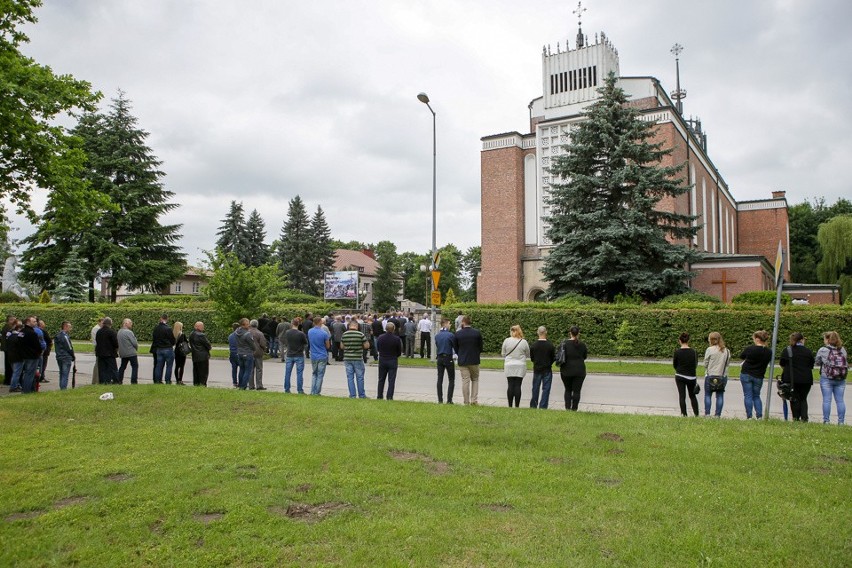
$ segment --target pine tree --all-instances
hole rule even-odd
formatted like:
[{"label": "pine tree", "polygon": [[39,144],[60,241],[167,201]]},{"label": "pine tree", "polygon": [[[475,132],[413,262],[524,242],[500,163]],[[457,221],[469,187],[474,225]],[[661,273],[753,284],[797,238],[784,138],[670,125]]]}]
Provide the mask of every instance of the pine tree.
[{"label": "pine tree", "polygon": [[653,123],[642,121],[636,109],[626,106],[627,96],[616,84],[615,75],[611,73],[599,90],[600,98],[585,110],[586,119],[574,127],[565,153],[553,158],[550,172],[557,182],[551,184],[549,225],[546,234],[554,246],[544,263],[543,276],[550,284],[548,293],[553,299],[571,291],[610,301],[618,294],[637,294],[650,301],[681,290],[690,274],[684,267],[699,257],[687,246],[670,242],[665,238],[690,239],[698,229],[691,224],[694,217],[658,210],[657,206],[661,199],[679,196],[689,190],[677,176],[683,166],[662,166],[661,161],[671,151],[652,141],[656,130]]},{"label": "pine tree", "polygon": [[311,277],[305,269],[311,250],[313,237],[310,232],[309,220],[304,203],[297,194],[289,203],[288,216],[282,227],[279,240],[280,244],[278,248],[279,260],[283,273],[294,289],[310,294],[317,284],[311,282]]},{"label": "pine tree", "polygon": [[216,242],[216,248],[224,253],[234,253],[243,264],[248,264],[246,261],[249,256],[248,250],[249,246],[247,240],[247,229],[242,202],[231,201],[229,210],[217,231],[218,238]]},{"label": "pine tree", "polygon": [[266,264],[269,260],[269,248],[264,242],[266,237],[265,222],[255,208],[250,215],[245,226],[245,237],[247,246],[245,260],[240,260],[247,266],[260,266]]},{"label": "pine tree", "polygon": [[57,302],[63,303],[82,302],[86,301],[86,289],[87,277],[85,268],[77,254],[76,250],[72,250],[68,255],[62,267],[56,275],[56,286],[53,292],[53,299]]},{"label": "pine tree", "polygon": [[317,296],[322,294],[322,283],[325,273],[332,270],[334,265],[335,250],[332,242],[330,229],[326,221],[322,208],[319,205],[310,223],[311,251],[305,263],[305,268],[309,274],[309,281],[313,286],[310,293]]},{"label": "pine tree", "polygon": [[380,266],[377,272],[373,288],[373,301],[375,310],[385,311],[399,305],[398,295],[400,288],[400,283],[396,268],[397,268],[398,257],[395,244],[388,241],[381,241],[376,246],[376,259]]}]

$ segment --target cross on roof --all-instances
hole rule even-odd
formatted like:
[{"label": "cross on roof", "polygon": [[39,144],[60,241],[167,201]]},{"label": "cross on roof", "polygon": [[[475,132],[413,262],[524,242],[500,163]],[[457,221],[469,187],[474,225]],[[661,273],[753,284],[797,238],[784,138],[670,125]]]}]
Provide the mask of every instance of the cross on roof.
[{"label": "cross on roof", "polygon": [[581,26],[581,20],[583,12],[587,11],[587,8],[583,7],[582,6],[582,1],[578,2],[577,9],[573,10],[572,13],[576,14],[578,18],[578,25]]}]

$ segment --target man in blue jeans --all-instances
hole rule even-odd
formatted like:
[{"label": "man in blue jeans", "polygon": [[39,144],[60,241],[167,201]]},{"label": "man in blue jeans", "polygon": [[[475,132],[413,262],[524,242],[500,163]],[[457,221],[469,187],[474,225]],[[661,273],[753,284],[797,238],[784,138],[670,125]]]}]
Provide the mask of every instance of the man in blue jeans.
[{"label": "man in blue jeans", "polygon": [[312,323],[312,327],[309,330],[307,336],[309,344],[310,358],[313,366],[311,393],[313,395],[320,395],[325,371],[328,361],[328,350],[330,346],[330,334],[322,328],[322,317],[315,317]]},{"label": "man in blue jeans", "polygon": [[36,324],[36,316],[30,316],[25,320],[22,332],[22,336],[18,345],[22,360],[21,387],[23,393],[30,393],[36,391],[36,372],[41,361],[42,351],[42,343],[38,335],[35,330]]},{"label": "man in blue jeans", "polygon": [[349,395],[350,398],[356,398],[356,386],[358,398],[366,398],[364,381],[365,367],[363,359],[363,350],[369,347],[369,343],[366,337],[359,329],[359,324],[357,320],[353,318],[349,323],[349,329],[341,335],[340,350],[341,348],[343,353],[343,360],[346,372]]},{"label": "man in blue jeans", "polygon": [[[540,326],[537,331],[538,335],[538,340],[532,344],[530,351],[531,359],[533,363],[533,376],[532,395],[530,403],[530,408],[535,408],[548,409],[549,397],[552,381],[552,368],[555,358],[555,350],[554,346],[547,338],[547,330],[545,326]],[[541,393],[540,399],[539,392]]]},{"label": "man in blue jeans", "polygon": [[238,361],[239,369],[239,381],[238,386],[242,391],[247,389],[250,377],[254,369],[254,356],[256,348],[255,340],[250,330],[250,320],[243,318],[239,322],[240,326],[235,332],[237,340]]},{"label": "man in blue jeans", "polygon": [[155,353],[156,359],[154,374],[154,384],[163,384],[163,371],[165,366],[165,384],[171,384],[171,378],[173,366],[175,358],[174,353],[174,346],[176,341],[171,328],[168,325],[168,314],[162,314],[159,323],[155,327],[152,334],[152,342],[151,351]]},{"label": "man in blue jeans", "polygon": [[296,385],[298,394],[304,394],[303,380],[305,360],[304,353],[305,349],[308,344],[307,338],[303,332],[298,329],[299,325],[299,318],[295,318],[291,321],[290,328],[281,335],[282,339],[282,346],[285,350],[285,366],[284,389],[286,393],[291,393],[291,376],[294,366],[296,370]]},{"label": "man in blue jeans", "polygon": [[59,384],[60,390],[66,390],[68,385],[68,379],[76,357],[70,337],[70,333],[72,329],[72,324],[68,321],[63,321],[61,325],[61,329],[54,338],[54,350],[55,356],[59,370]]}]

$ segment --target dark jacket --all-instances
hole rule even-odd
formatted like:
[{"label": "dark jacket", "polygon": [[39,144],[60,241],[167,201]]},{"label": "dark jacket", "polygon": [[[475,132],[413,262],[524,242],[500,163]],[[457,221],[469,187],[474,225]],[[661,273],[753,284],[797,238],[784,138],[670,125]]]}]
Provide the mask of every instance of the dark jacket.
[{"label": "dark jacket", "polygon": [[118,343],[117,332],[111,327],[104,326],[96,333],[96,340],[95,355],[98,357],[112,357],[114,358],[118,356]]},{"label": "dark jacket", "polygon": [[533,365],[534,372],[546,372],[551,370],[555,359],[555,347],[548,339],[539,339],[531,343],[530,348],[530,354]]},{"label": "dark jacket", "polygon": [[560,368],[560,374],[569,377],[586,377],[585,359],[587,358],[588,352],[586,345],[581,341],[576,341],[567,339],[563,341],[565,356],[565,363]]},{"label": "dark jacket", "polygon": [[38,336],[34,329],[28,325],[24,325],[22,329],[21,336],[17,344],[17,348],[20,355],[20,360],[35,359],[40,358],[42,353],[41,344]]},{"label": "dark jacket", "polygon": [[192,361],[197,362],[208,361],[210,358],[210,353],[212,346],[206,334],[197,330],[193,330],[189,336],[188,340],[192,349]]},{"label": "dark jacket", "polygon": [[377,340],[376,345],[379,355],[380,360],[396,360],[402,355],[402,341],[396,334],[384,333]]},{"label": "dark jacket", "polygon": [[771,360],[772,356],[771,350],[764,346],[752,345],[745,348],[739,357],[744,360],[741,369],[741,374],[747,374],[753,377],[760,378],[764,378],[767,368]]},{"label": "dark jacket", "polygon": [[697,377],[697,367],[698,355],[694,348],[678,348],[673,355],[673,365],[675,372],[675,374],[684,377]]},{"label": "dark jacket", "polygon": [[[6,337],[5,350],[9,363],[17,363],[22,361],[21,344],[23,334],[21,330],[12,329],[6,333]],[[11,381],[11,376],[6,378]]]},{"label": "dark jacket", "polygon": [[249,330],[240,326],[235,332],[237,347],[237,354],[240,356],[253,356],[255,351],[255,342],[253,336]]},{"label": "dark jacket", "polygon": [[167,324],[160,322],[155,327],[152,334],[152,344],[151,348],[152,350],[172,348],[176,343],[176,339],[173,334],[172,330]]},{"label": "dark jacket", "polygon": [[67,333],[61,331],[57,333],[54,339],[54,350],[56,361],[75,361],[75,353],[70,338]]},{"label": "dark jacket", "polygon": [[780,364],[782,368],[782,382],[790,382],[791,376],[794,384],[813,383],[813,375],[812,371],[815,363],[815,358],[813,352],[803,345],[792,346],[792,359],[790,355],[791,348],[785,347],[781,353]]},{"label": "dark jacket", "polygon": [[458,366],[471,366],[480,364],[480,355],[484,348],[484,344],[482,336],[478,329],[471,327],[464,327],[455,333],[454,347],[458,356]]},{"label": "dark jacket", "polygon": [[182,331],[175,341],[174,353],[177,360],[185,360],[186,356],[181,349],[181,344],[189,341],[187,337]]}]

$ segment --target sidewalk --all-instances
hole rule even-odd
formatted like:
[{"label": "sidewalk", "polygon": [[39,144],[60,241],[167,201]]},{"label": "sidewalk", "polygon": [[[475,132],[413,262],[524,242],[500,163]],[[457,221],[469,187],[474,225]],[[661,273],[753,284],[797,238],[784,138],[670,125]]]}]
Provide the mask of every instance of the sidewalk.
[{"label": "sidewalk", "polygon": [[[658,377],[589,374],[584,384],[580,406],[581,411],[678,416],[679,411],[674,378]],[[401,367],[397,377],[395,399],[420,402],[437,402],[436,371],[434,367]],[[479,404],[493,406],[506,406],[506,380],[501,370],[482,370],[480,377]],[[322,391],[322,395],[348,397],[344,365],[338,361],[327,367]],[[742,390],[737,379],[731,379],[725,394],[723,418],[745,418]],[[264,363],[264,385],[270,395],[283,392],[284,364],[278,359],[267,359]],[[230,363],[226,360],[211,359],[208,387],[232,388]],[[96,359],[90,354],[78,354],[77,388],[91,385],[91,373]],[[554,377],[549,405],[550,409],[564,410],[564,389],[557,372]],[[366,368],[365,383],[367,396],[375,399],[377,386],[377,366],[371,362]],[[152,357],[139,356],[139,383],[152,384]],[[51,355],[46,376],[50,382],[40,386],[43,391],[58,390],[58,371],[55,360]],[[818,389],[812,389],[809,399],[811,418],[818,419],[821,412],[821,401]],[[529,407],[532,384],[532,374],[528,372],[523,383],[521,407]],[[781,418],[782,400],[772,392],[771,416]],[[458,405],[462,404],[461,379],[457,369],[454,402]],[[311,366],[308,358],[305,367],[305,390],[310,392]],[[184,382],[192,389],[192,375],[191,362],[187,362]],[[130,388],[128,367],[123,385],[116,385],[113,389],[119,397],[121,388]],[[8,392],[8,387],[0,387],[0,396],[19,396]],[[699,394],[699,411],[703,415],[704,393]],[[764,381],[763,393],[761,399],[765,404],[768,381]],[[292,392],[296,391],[294,370],[292,380]]]}]

